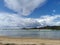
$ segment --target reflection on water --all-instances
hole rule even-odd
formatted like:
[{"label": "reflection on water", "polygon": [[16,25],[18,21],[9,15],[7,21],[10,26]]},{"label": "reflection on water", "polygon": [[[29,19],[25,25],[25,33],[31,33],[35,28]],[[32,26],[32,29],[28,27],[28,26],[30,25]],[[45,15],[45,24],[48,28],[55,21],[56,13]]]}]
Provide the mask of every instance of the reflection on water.
[{"label": "reflection on water", "polygon": [[56,31],[50,30],[39,30],[41,31],[37,30],[0,30],[0,36],[4,36],[17,37],[24,37],[37,38],[45,38],[56,39],[60,39],[60,30],[58,31],[54,30]]}]

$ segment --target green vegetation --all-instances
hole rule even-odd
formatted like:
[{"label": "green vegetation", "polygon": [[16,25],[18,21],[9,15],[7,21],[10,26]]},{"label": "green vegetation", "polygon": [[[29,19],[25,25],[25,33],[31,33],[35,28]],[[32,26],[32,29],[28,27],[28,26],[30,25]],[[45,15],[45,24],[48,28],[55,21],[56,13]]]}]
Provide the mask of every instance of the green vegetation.
[{"label": "green vegetation", "polygon": [[39,28],[41,29],[51,29],[60,30],[60,26],[46,26],[44,27]]},{"label": "green vegetation", "polygon": [[45,26],[45,27],[33,28],[21,28],[24,29],[51,29],[56,30],[60,30],[60,26]]}]

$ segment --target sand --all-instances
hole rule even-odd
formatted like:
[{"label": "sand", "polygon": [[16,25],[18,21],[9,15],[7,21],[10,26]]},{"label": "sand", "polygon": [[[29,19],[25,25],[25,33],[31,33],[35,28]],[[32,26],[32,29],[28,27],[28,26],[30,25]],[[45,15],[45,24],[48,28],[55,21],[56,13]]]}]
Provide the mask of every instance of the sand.
[{"label": "sand", "polygon": [[6,37],[0,36],[0,45],[9,45],[7,44],[14,45],[60,45],[60,40],[56,40],[48,39],[41,39],[29,38],[16,38]]}]

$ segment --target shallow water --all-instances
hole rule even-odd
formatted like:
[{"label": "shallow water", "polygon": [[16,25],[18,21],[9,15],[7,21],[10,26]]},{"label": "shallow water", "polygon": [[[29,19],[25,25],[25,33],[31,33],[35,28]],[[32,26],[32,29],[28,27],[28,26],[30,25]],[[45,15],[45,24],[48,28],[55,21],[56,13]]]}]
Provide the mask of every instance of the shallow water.
[{"label": "shallow water", "polygon": [[0,36],[5,36],[17,38],[21,37],[28,38],[28,37],[31,38],[42,38],[55,39],[60,39],[60,30],[56,31],[58,30],[0,30]]}]

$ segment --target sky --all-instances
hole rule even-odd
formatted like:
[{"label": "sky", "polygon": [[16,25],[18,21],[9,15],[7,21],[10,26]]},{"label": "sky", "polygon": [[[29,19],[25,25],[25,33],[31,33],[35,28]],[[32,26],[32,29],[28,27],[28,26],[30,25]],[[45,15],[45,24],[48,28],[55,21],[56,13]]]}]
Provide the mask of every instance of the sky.
[{"label": "sky", "polygon": [[17,26],[22,27],[35,27],[48,26],[46,25],[53,26],[60,26],[60,0],[0,0],[0,27],[8,27],[6,26],[13,27],[19,27]]}]

